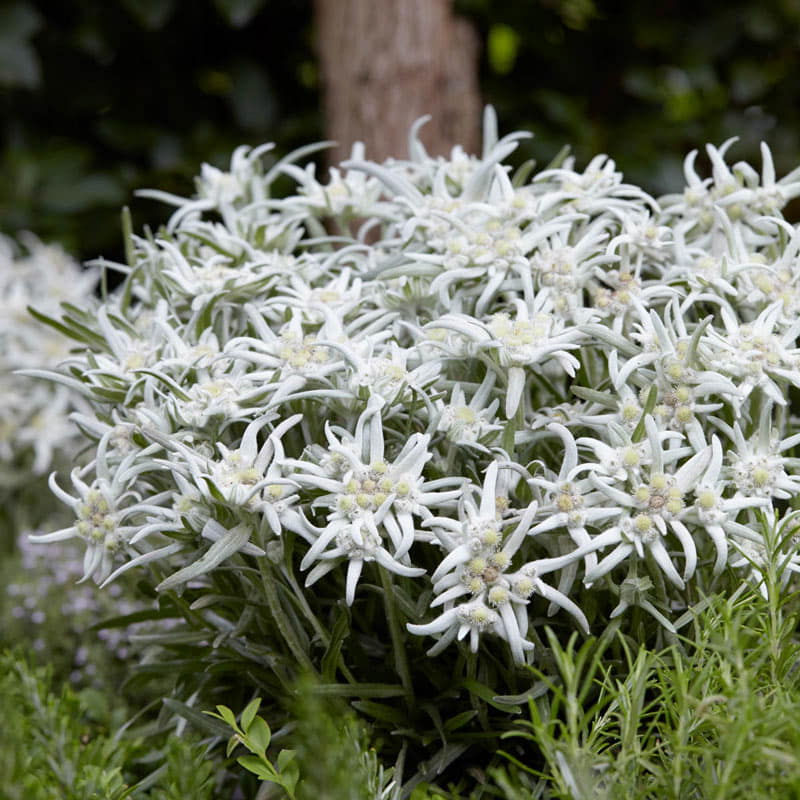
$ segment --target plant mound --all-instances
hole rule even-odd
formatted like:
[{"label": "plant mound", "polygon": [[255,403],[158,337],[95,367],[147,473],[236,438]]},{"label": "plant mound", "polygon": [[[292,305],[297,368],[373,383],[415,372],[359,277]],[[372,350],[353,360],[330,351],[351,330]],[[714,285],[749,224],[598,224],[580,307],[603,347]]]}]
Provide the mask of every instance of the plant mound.
[{"label": "plant mound", "polygon": [[[147,191],[175,208],[163,230],[129,238],[125,283],[90,312],[71,307],[54,324],[79,344],[57,373],[45,373],[81,396],[91,408],[72,416],[94,449],[90,464],[50,483],[76,517],[70,528],[36,537],[41,542],[75,538],[85,541],[84,576],[104,585],[135,568],[173,626],[151,638],[147,661],[175,671],[173,710],[188,715],[201,693],[235,704],[261,692],[273,718],[300,671],[314,673],[320,691],[347,697],[358,712],[389,733],[381,754],[400,754],[422,776],[434,774],[509,726],[509,712],[539,689],[523,666],[547,660],[546,624],[566,639],[574,629],[600,634],[613,623],[655,642],[674,637],[702,595],[760,581],[769,537],[777,528],[787,533],[781,554],[785,576],[797,568],[791,511],[800,486],[793,393],[800,384],[798,230],[780,216],[785,204],[800,193],[800,171],[777,181],[766,145],[761,170],[724,161],[731,142],[707,148],[712,176],[700,177],[688,155],[685,192],[656,200],[623,179],[607,156],[598,156],[581,172],[567,156],[541,171],[503,166],[524,133],[498,138],[492,109],[485,114],[483,155],[432,158],[411,130],[408,159],[371,163],[359,149],[323,182],[298,162],[324,145],[309,146],[266,168],[267,147],[236,150],[228,172],[204,164],[193,199]],[[290,195],[276,196],[288,177],[295,185]]]}]

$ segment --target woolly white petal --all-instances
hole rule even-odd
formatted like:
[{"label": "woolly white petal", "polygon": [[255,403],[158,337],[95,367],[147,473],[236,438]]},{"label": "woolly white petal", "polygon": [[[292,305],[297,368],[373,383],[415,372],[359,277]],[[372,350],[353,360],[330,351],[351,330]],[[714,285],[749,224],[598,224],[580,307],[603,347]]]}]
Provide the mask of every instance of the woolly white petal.
[{"label": "woolly white petal", "polygon": [[409,632],[416,635],[425,636],[445,631],[452,626],[454,622],[457,622],[457,617],[458,609],[454,607],[445,611],[438,617],[432,621],[426,624],[419,624],[407,623],[406,627]]},{"label": "woolly white petal", "polygon": [[684,589],[685,585],[683,580],[677,571],[669,556],[669,555],[661,539],[656,539],[649,544],[649,549],[656,562],[670,582],[680,589]]}]

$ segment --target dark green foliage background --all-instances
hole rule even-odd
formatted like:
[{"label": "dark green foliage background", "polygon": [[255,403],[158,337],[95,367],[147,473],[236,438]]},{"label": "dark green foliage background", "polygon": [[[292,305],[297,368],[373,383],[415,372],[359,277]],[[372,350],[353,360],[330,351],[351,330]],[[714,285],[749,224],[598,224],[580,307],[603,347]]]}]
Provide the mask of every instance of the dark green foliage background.
[{"label": "dark green foliage background", "polygon": [[0,232],[33,229],[42,239],[62,241],[77,257],[121,256],[120,207],[131,203],[135,229],[164,220],[164,206],[131,196],[135,189],[148,187],[189,194],[201,161],[224,166],[235,146],[275,140],[283,151],[320,138],[315,71],[310,42],[310,3],[287,0],[104,0],[35,0],[0,2]]},{"label": "dark green foliage background", "polygon": [[[236,145],[276,141],[278,153],[323,137],[311,0],[0,0],[0,231],[35,230],[42,238],[61,241],[80,258],[120,257],[119,207],[132,204],[135,228],[163,221],[165,210],[153,202],[131,197],[135,188],[152,187],[188,194],[201,162],[223,166]],[[516,156],[546,163],[565,142],[571,144],[581,164],[600,151],[611,155],[629,179],[657,194],[680,187],[680,162],[688,149],[737,135],[742,138],[732,156],[758,162],[758,142],[764,138],[774,150],[780,174],[800,162],[800,3],[796,0],[714,2],[699,0],[518,0],[456,0],[456,9],[475,23],[482,43],[481,78],[484,99],[497,107],[503,130],[528,129],[537,134]]]},{"label": "dark green foliage background", "polygon": [[800,57],[800,3],[795,0],[713,2],[709,0],[619,0],[545,0],[505,3],[494,0],[458,0],[458,7],[477,22],[487,44],[482,71],[484,94],[496,107],[505,130],[526,129],[537,133],[527,150],[544,162],[565,142],[571,144],[581,164],[602,151],[614,158],[630,180],[657,194],[680,188],[682,160],[686,152],[707,142],[718,144],[735,135],[741,138],[731,156],[759,164],[758,145],[763,138],[772,147],[780,175],[800,162],[800,84],[796,79]]}]

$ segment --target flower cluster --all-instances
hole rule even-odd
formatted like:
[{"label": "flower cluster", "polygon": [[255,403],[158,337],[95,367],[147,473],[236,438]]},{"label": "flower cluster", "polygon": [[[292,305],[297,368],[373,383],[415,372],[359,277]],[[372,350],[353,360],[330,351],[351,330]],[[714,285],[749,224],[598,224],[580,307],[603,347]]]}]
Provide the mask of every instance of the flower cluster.
[{"label": "flower cluster", "polygon": [[[97,449],[91,465],[72,474],[73,495],[53,481],[53,489],[75,512],[75,524],[40,541],[77,538],[86,542],[85,575],[102,582],[144,563],[157,570],[160,591],[203,585],[217,566],[274,557],[291,536],[308,585],[338,587],[349,605],[360,602],[365,572],[404,583],[414,599],[428,596],[431,608],[406,609],[408,632],[432,639],[432,655],[465,638],[474,652],[491,635],[505,640],[515,663],[533,657],[532,621],[557,613],[589,630],[581,602],[587,592],[608,591],[620,599],[612,617],[637,604],[666,627],[701,573],[706,585],[727,569],[757,580],[749,554],[764,548],[765,519],[784,514],[800,489],[792,391],[799,386],[800,231],[782,219],[781,208],[800,193],[800,175],[777,180],[766,146],[761,174],[746,164],[726,165],[727,145],[707,148],[713,174],[700,178],[694,152],[686,161],[686,191],[657,201],[624,180],[609,157],[598,156],[581,172],[569,157],[529,177],[502,164],[525,134],[497,138],[493,112],[488,109],[481,157],[430,158],[412,131],[408,159],[374,164],[359,149],[324,181],[294,163],[314,150],[309,147],[265,168],[262,149],[237,149],[228,172],[204,165],[195,199],[148,192],[176,208],[160,233],[131,239],[127,280],[94,314],[67,309],[62,324],[83,338],[83,348],[65,359],[56,380],[79,390],[93,409],[75,418]],[[287,176],[298,184],[294,195],[275,197],[273,183]]]},{"label": "flower cluster", "polygon": [[83,407],[78,396],[62,385],[43,383],[18,374],[19,370],[35,368],[54,369],[68,354],[71,343],[58,333],[38,322],[28,311],[31,307],[41,314],[58,315],[64,302],[84,308],[92,306],[94,288],[98,278],[97,270],[84,270],[59,247],[44,244],[28,233],[20,237],[24,250],[10,239],[0,236],[0,395],[4,399],[0,406],[0,489],[12,489],[32,475],[45,475],[55,464],[68,463],[82,442],[67,419],[70,412]]}]

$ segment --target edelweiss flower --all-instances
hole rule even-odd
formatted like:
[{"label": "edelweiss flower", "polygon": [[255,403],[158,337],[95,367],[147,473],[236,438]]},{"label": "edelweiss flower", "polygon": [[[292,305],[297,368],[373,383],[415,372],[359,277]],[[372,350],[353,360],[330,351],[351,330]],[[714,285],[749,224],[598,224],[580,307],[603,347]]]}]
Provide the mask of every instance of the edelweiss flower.
[{"label": "edelweiss flower", "polygon": [[760,388],[769,400],[780,405],[786,405],[786,388],[788,384],[800,387],[800,349],[794,346],[800,331],[800,321],[796,321],[788,328],[781,331],[778,321],[783,311],[780,304],[775,304],[764,309],[753,322],[742,322],[727,308],[723,306],[720,311],[725,330],[724,335],[713,328],[708,328],[702,338],[698,352],[705,365],[733,379],[742,398],[747,398],[755,388]]},{"label": "edelweiss flower", "polygon": [[609,235],[604,220],[603,224],[592,224],[577,237],[577,242],[571,242],[575,237],[571,230],[551,236],[531,256],[524,271],[520,273],[523,293],[528,303],[532,303],[536,290],[547,290],[555,312],[578,323],[588,322],[589,313],[584,312],[584,290],[588,288],[598,268],[618,260],[616,255],[608,255],[604,249]]},{"label": "edelweiss flower", "polygon": [[[688,513],[687,494],[696,484],[708,465],[712,454],[711,445],[697,453],[673,472],[665,472],[666,463],[655,421],[649,416],[645,418],[651,461],[647,479],[637,485],[627,482],[623,484],[603,477],[595,471],[589,476],[592,485],[620,508],[621,514],[615,524],[593,539],[590,545],[575,552],[583,555],[584,550],[595,550],[616,544],[614,550],[584,575],[585,584],[592,583],[609,572],[632,554],[644,560],[646,547],[669,581],[681,589],[694,573],[697,561],[696,546],[692,535],[682,520]],[[679,542],[684,552],[685,562],[683,577],[676,570],[664,542],[667,532],[672,532]]]},{"label": "edelweiss flower", "polygon": [[543,293],[537,299],[535,307],[531,310],[520,298],[514,301],[516,316],[515,321],[505,312],[496,313],[486,322],[461,314],[448,314],[429,324],[430,328],[454,330],[473,343],[474,352],[485,357],[487,361],[501,376],[507,385],[505,408],[506,418],[512,418],[521,404],[527,378],[525,368],[553,360],[557,362],[567,375],[573,376],[580,362],[567,351],[578,348],[576,341],[583,335],[576,329],[565,329],[563,321],[549,313],[546,297]]},{"label": "edelweiss flower", "polygon": [[[732,169],[741,188],[729,189],[731,180],[729,171],[725,177],[725,191],[718,201],[719,205],[726,209],[732,220],[742,219],[751,224],[756,223],[762,216],[775,214],[781,211],[789,200],[800,195],[800,176],[797,169],[777,182],[771,152],[767,144],[762,142],[760,147],[762,158],[762,176],[742,161]],[[722,161],[720,153],[720,160],[714,159],[715,181],[717,181],[717,173],[727,172],[727,168]],[[709,148],[709,153],[713,153],[713,148]]]},{"label": "edelweiss flower", "polygon": [[495,374],[488,371],[486,377],[467,405],[462,385],[457,383],[453,388],[450,402],[445,404],[440,401],[436,404],[440,414],[437,424],[437,430],[446,432],[447,438],[457,444],[468,447],[473,447],[486,453],[490,452],[480,440],[502,430],[502,426],[494,422],[499,401],[497,398],[486,404],[495,383]]},{"label": "edelweiss flower", "polygon": [[[431,604],[432,609],[444,604],[446,610],[442,615],[428,624],[407,624],[408,630],[417,635],[444,634],[428,653],[435,656],[455,639],[463,639],[469,632],[471,650],[476,652],[481,631],[491,630],[509,643],[515,663],[524,663],[526,651],[532,651],[534,644],[525,639],[528,627],[528,604],[533,594],[540,594],[575,616],[584,630],[588,632],[588,624],[583,614],[569,598],[541,581],[539,575],[566,565],[570,559],[551,559],[527,564],[515,572],[509,572],[514,557],[524,540],[531,532],[531,523],[538,509],[535,501],[520,513],[513,531],[505,536],[502,531],[503,523],[496,507],[496,486],[500,465],[494,460],[486,471],[479,505],[472,499],[478,487],[466,487],[459,503],[459,519],[436,517],[425,523],[449,551],[432,576],[436,598]],[[466,603],[453,604],[466,595],[471,597]]]},{"label": "edelweiss flower", "polygon": [[[100,452],[98,460],[82,469],[76,467],[71,473],[71,481],[78,496],[74,497],[62,489],[56,482],[54,473],[50,475],[49,484],[54,494],[73,509],[76,519],[73,525],[52,533],[30,536],[32,542],[47,543],[76,538],[82,539],[86,544],[83,581],[91,577],[99,584],[111,574],[114,562],[120,556],[130,551],[129,542],[150,511],[167,499],[167,492],[142,498],[139,475],[152,467],[147,459],[159,447],[155,445],[130,454],[112,469]],[[98,476],[90,483],[86,483],[82,477],[94,469]]]},{"label": "edelweiss flower", "polygon": [[768,402],[762,407],[758,429],[750,438],[745,437],[738,422],[732,428],[719,420],[714,420],[714,424],[730,439],[734,446],[729,452],[730,473],[738,495],[745,498],[756,497],[766,498],[770,504],[772,498],[787,500],[795,496],[800,490],[800,475],[788,473],[800,466],[800,459],[783,454],[800,443],[800,434],[793,434],[780,441],[778,430],[773,424],[772,415],[773,405]]},{"label": "edelweiss flower", "polygon": [[331,317],[317,334],[305,332],[299,311],[293,314],[291,319],[283,325],[277,335],[252,306],[246,306],[245,311],[260,337],[238,337],[230,341],[226,347],[226,356],[266,369],[248,372],[248,380],[261,383],[265,394],[269,393],[269,404],[276,405],[295,397],[310,384],[325,389],[334,388],[327,376],[342,370],[344,361],[322,342],[327,338],[338,338],[340,329]]},{"label": "edelweiss flower", "polygon": [[[294,165],[289,164],[282,167],[282,171],[289,175],[298,183],[299,195],[291,200],[294,206],[302,204],[315,215],[322,217],[326,216],[355,218],[372,216],[381,210],[387,212],[391,210],[391,204],[380,204],[383,193],[383,187],[379,181],[359,171],[350,169],[344,172],[334,167],[329,169],[329,179],[327,184],[320,183],[315,176],[316,166],[312,163],[302,169]],[[357,161],[364,158],[364,144],[356,143],[352,149],[351,160]]]},{"label": "edelweiss flower", "polygon": [[622,173],[616,171],[615,162],[606,155],[599,155],[593,158],[582,173],[574,171],[574,157],[569,157],[564,160],[563,166],[543,171],[534,177],[534,184],[551,182],[555,184],[554,192],[561,200],[566,202],[568,209],[590,214],[607,212],[611,207],[624,207],[628,198],[655,205],[651,197],[636,186],[623,183]]},{"label": "edelweiss flower", "polygon": [[[598,492],[587,478],[577,478],[580,473],[592,469],[594,465],[579,464],[577,443],[569,430],[559,423],[548,424],[549,431],[558,435],[564,446],[564,456],[559,473],[546,478],[534,477],[529,480],[530,484],[544,489],[546,493],[538,515],[546,517],[531,528],[530,535],[534,536],[564,527],[575,546],[584,548],[590,545],[592,540],[586,526],[593,526],[601,521],[620,515],[623,511],[617,507],[605,507],[601,505],[605,496]],[[578,560],[564,568],[559,588],[563,592],[568,592],[576,575]],[[586,552],[584,559],[585,571],[590,571],[598,564],[595,552]]]},{"label": "edelweiss flower", "polygon": [[718,575],[728,563],[728,542],[730,536],[739,541],[755,541],[756,535],[751,528],[734,521],[741,510],[763,507],[769,505],[769,499],[752,494],[747,495],[738,493],[729,499],[723,496],[728,484],[720,478],[723,461],[722,448],[718,438],[712,436],[712,455],[705,472],[694,489],[695,499],[694,505],[685,518],[685,522],[695,522],[698,530],[703,531],[711,538],[717,553],[713,571]]},{"label": "edelweiss flower", "polygon": [[216,446],[221,458],[217,458],[200,448],[194,449],[162,433],[148,429],[143,432],[149,438],[163,446],[174,455],[168,460],[159,462],[190,482],[189,493],[196,496],[210,508],[221,502],[235,509],[264,514],[273,532],[278,536],[284,526],[292,530],[300,529],[299,513],[290,506],[297,497],[290,491],[298,485],[283,476],[277,459],[284,455],[279,440],[302,419],[301,415],[294,415],[274,426],[262,445],[258,446],[258,434],[268,425],[275,421],[274,415],[268,414],[249,424],[242,435],[239,447],[230,448],[219,442]]},{"label": "edelweiss flower", "polygon": [[373,397],[380,398],[390,407],[402,401],[408,402],[414,392],[419,393],[434,382],[440,370],[440,363],[436,360],[422,361],[414,348],[400,348],[396,342],[390,342],[388,346],[381,346],[383,337],[375,335],[367,338],[347,351],[348,359],[352,366],[348,387],[354,396],[362,400]]},{"label": "edelweiss flower", "polygon": [[458,491],[438,491],[443,487],[461,484],[461,478],[449,478],[427,483],[422,476],[423,467],[431,457],[428,447],[430,436],[414,433],[391,462],[386,460],[381,409],[383,402],[376,396],[359,418],[354,435],[337,438],[330,426],[326,426],[329,454],[340,458],[343,466],[341,477],[330,477],[324,468],[305,461],[285,461],[286,465],[295,468],[290,478],[303,486],[319,489],[326,493],[314,500],[313,507],[327,509],[327,524],[323,528],[306,523],[307,533],[311,546],[301,562],[301,569],[308,569],[315,561],[319,562],[309,574],[305,585],[310,585],[334,568],[339,560],[347,559],[346,601],[352,605],[357,583],[365,561],[374,561],[389,571],[412,577],[424,574],[424,570],[411,566],[408,555],[416,536],[414,517],[431,518],[431,508],[441,507],[458,496]]}]

